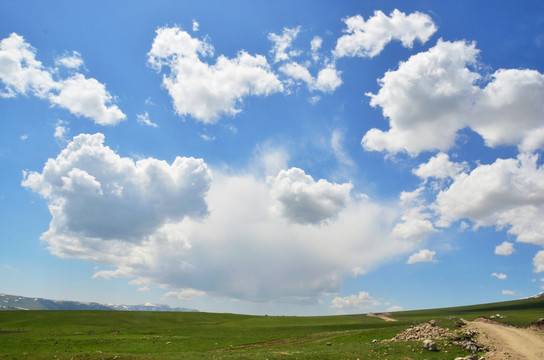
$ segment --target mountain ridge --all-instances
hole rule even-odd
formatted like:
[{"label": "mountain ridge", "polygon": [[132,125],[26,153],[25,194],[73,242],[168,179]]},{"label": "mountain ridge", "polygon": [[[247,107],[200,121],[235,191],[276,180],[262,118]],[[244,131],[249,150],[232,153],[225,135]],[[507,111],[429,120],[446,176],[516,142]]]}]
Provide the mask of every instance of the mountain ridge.
[{"label": "mountain ridge", "polygon": [[0,293],[0,311],[3,310],[82,310],[125,311],[156,311],[179,312],[197,312],[199,310],[179,307],[170,307],[169,305],[159,304],[121,305],[117,304],[102,304],[94,302],[85,302],[62,300],[54,300],[42,298],[34,298]]}]

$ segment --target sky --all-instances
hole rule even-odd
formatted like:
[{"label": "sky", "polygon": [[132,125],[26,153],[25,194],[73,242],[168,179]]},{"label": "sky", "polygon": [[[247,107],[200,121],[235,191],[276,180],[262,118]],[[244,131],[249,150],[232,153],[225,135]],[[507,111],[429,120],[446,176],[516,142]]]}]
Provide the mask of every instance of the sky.
[{"label": "sky", "polygon": [[422,309],[509,300],[539,294],[544,287],[544,4],[540,1],[151,1],[5,1],[0,6],[0,292],[14,295],[119,304],[166,304],[212,312],[282,315],[322,315]]}]

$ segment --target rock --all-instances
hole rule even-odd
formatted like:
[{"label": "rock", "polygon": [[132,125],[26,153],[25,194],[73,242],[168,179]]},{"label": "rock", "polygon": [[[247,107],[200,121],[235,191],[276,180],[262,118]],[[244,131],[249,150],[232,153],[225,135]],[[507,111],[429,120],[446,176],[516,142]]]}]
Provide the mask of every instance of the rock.
[{"label": "rock", "polygon": [[430,320],[429,323],[432,327],[435,327],[437,323],[436,324],[436,320]]},{"label": "rock", "polygon": [[434,341],[430,340],[424,340],[423,343],[423,347],[428,350],[431,351],[437,351],[437,345]]},{"label": "rock", "polygon": [[469,341],[466,346],[467,349],[473,351],[477,351],[479,347],[474,343]]},{"label": "rock", "polygon": [[544,318],[539,318],[537,321],[537,325],[544,325]]},{"label": "rock", "polygon": [[326,346],[332,346],[332,342],[328,342],[327,341]]}]

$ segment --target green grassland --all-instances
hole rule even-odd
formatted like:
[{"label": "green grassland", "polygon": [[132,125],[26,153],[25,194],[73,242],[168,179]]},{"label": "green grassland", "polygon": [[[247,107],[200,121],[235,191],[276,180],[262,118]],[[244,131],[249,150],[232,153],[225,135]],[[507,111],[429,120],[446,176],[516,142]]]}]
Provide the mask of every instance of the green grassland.
[{"label": "green grassland", "polygon": [[[429,359],[452,359],[470,354],[466,349],[453,345],[449,339],[438,340],[440,352],[429,352],[423,349],[420,342],[372,342],[373,339],[381,340],[390,339],[410,326],[434,319],[443,327],[456,328],[458,318],[469,320],[498,313],[505,316],[501,321],[520,326],[527,326],[544,316],[544,297],[500,303],[442,309],[399,312],[392,314],[397,322],[388,322],[362,315],[304,317],[284,316],[254,316],[229,314],[170,312],[69,311],[0,311],[0,359],[362,359]],[[451,315],[457,319],[450,320]]]}]

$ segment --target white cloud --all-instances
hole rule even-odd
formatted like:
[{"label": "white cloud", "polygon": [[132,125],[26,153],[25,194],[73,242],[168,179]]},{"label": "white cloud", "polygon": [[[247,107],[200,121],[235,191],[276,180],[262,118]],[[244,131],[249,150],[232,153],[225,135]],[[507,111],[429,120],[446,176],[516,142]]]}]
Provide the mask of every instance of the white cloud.
[{"label": "white cloud", "polygon": [[326,93],[335,92],[333,91],[343,83],[340,77],[341,73],[333,65],[329,65],[319,71],[317,76],[315,79],[306,67],[295,62],[289,62],[289,63],[282,65],[279,70],[286,75],[295,80],[305,82],[309,90],[313,91],[317,90]]},{"label": "white cloud", "polygon": [[514,244],[506,241],[503,242],[503,243],[497,246],[496,247],[494,253],[497,255],[509,256],[510,255],[515,251],[514,248]]},{"label": "white cloud", "polygon": [[13,32],[11,35],[0,42],[0,78],[5,86],[5,92],[0,94],[3,97],[13,97],[18,94],[27,94],[29,92],[38,97],[45,98],[50,91],[57,86],[50,73],[45,70],[41,62],[35,59],[36,50],[29,44],[24,41],[23,37]]},{"label": "white cloud", "polygon": [[[49,159],[41,173],[31,172],[25,176],[22,185],[42,195],[47,200],[52,217],[49,230],[41,235],[50,252],[57,256],[83,259],[107,266],[107,270],[96,271],[95,278],[105,279],[118,277],[136,280],[139,287],[152,285],[189,296],[188,288],[209,297],[229,298],[263,302],[269,301],[307,303],[316,303],[320,297],[340,291],[345,274],[367,271],[396,256],[413,250],[415,243],[409,240],[400,240],[388,236],[399,214],[395,209],[384,207],[365,198],[347,198],[352,184],[334,184],[324,180],[314,181],[297,168],[285,172],[278,180],[286,178],[286,186],[277,188],[275,182],[243,172],[239,174],[214,171],[213,182],[205,162],[190,158],[178,158],[171,164],[152,158],[136,161],[120,156],[103,144],[104,136],[96,135],[78,135],[55,159]],[[318,220],[335,217],[335,221],[325,221],[320,224],[290,222],[270,210],[280,201],[272,195],[275,191],[299,207],[291,210],[295,219]],[[293,195],[300,185],[300,199]]]},{"label": "white cloud", "polygon": [[195,20],[193,20],[192,24],[192,28],[193,32],[195,32],[199,31],[199,23]]},{"label": "white cloud", "polygon": [[344,297],[336,297],[332,300],[331,307],[338,309],[370,309],[374,307],[382,305],[380,302],[375,299],[367,292],[362,291],[357,295],[352,295]]},{"label": "white cloud", "polygon": [[431,177],[440,179],[449,178],[454,178],[461,173],[467,171],[469,166],[465,163],[462,164],[451,162],[449,158],[448,154],[443,153],[439,153],[433,157],[426,163],[420,165],[415,169],[413,171],[414,174],[423,179],[426,180]]},{"label": "white cloud", "polygon": [[502,294],[505,295],[509,295],[513,296],[516,295],[516,291],[510,290],[502,290]]},{"label": "white cloud", "polygon": [[67,141],[66,136],[69,130],[65,125],[66,125],[66,122],[59,120],[56,125],[55,128],[54,136],[55,138],[63,141]]},{"label": "white cloud", "polygon": [[322,45],[322,38],[318,36],[314,36],[314,37],[311,41],[311,50],[312,58],[316,63],[319,59],[319,55],[318,52]]},{"label": "white cloud", "polygon": [[75,51],[73,51],[71,55],[67,55],[57,59],[55,62],[56,64],[64,67],[70,69],[78,69],[84,65],[84,63],[79,52]]},{"label": "white cloud", "polygon": [[345,30],[346,34],[339,38],[335,49],[332,53],[338,58],[346,56],[371,57],[378,55],[389,42],[393,40],[401,40],[403,47],[412,47],[415,40],[425,43],[437,29],[432,20],[428,15],[418,12],[407,15],[399,10],[395,9],[388,18],[382,11],[375,11],[374,15],[365,22],[362,16],[358,15],[344,19],[347,29]]},{"label": "white cloud", "polygon": [[544,169],[538,165],[538,155],[520,154],[517,159],[498,159],[491,165],[480,165],[469,174],[464,173],[458,176],[449,188],[439,193],[433,206],[440,216],[437,226],[449,226],[452,222],[466,218],[471,220],[477,226],[490,226],[494,225],[500,229],[508,226],[508,233],[515,236],[517,241],[544,245],[544,184]]},{"label": "white cloud", "polygon": [[423,249],[416,253],[410,256],[407,262],[407,264],[411,264],[423,262],[437,262],[434,258],[436,252],[428,250],[429,249]]},{"label": "white cloud", "polygon": [[406,240],[410,239],[415,241],[419,241],[425,239],[429,235],[437,231],[429,219],[431,215],[427,211],[427,209],[421,197],[424,188],[421,187],[412,192],[402,192],[400,196],[400,204],[403,211],[401,218],[401,222],[395,225],[392,232],[392,236],[395,238]]},{"label": "white cloud", "polygon": [[168,292],[163,296],[168,297],[174,297],[180,300],[191,300],[197,297],[205,296],[207,294],[204,292],[199,290],[187,288],[188,289],[182,289],[178,291],[172,291]]},{"label": "white cloud", "polygon": [[487,146],[493,147],[501,145],[517,145],[521,151],[533,151],[541,148],[544,143],[544,126],[542,122],[542,115],[544,111],[544,75],[535,70],[501,69],[493,74],[492,80],[482,91],[475,108],[475,116],[471,127],[483,137]]},{"label": "white cloud", "polygon": [[473,84],[480,76],[466,68],[467,64],[475,63],[478,52],[474,44],[468,44],[462,41],[452,43],[439,40],[437,44],[429,50],[410,57],[407,61],[400,64],[397,70],[387,72],[383,78],[379,80],[380,88],[377,94],[367,94],[371,99],[370,103],[373,107],[380,106],[384,116],[389,120],[390,128],[387,132],[377,129],[371,129],[364,136],[362,142],[363,147],[368,150],[395,152],[405,151],[414,155],[426,150],[437,150],[446,151],[454,144],[456,132],[466,126],[466,114],[472,106],[472,99],[477,90]]},{"label": "white cloud", "polygon": [[274,206],[275,210],[290,221],[303,224],[307,223],[316,224],[325,221],[337,218],[338,214],[347,206],[349,199],[349,193],[353,187],[352,183],[334,184],[322,179],[316,182],[311,176],[305,174],[303,170],[296,168],[292,168],[288,170],[281,170],[275,178],[270,180],[272,187],[271,193],[273,198],[277,200],[278,204]]},{"label": "white cloud", "polygon": [[[114,125],[126,117],[118,107],[112,104],[113,98],[106,90],[103,84],[94,79],[87,79],[81,74],[76,74],[67,79],[54,80],[51,72],[45,69],[40,62],[35,59],[36,50],[19,35],[13,33],[7,38],[3,39],[0,43],[0,78],[5,86],[5,91],[0,96],[5,97],[13,97],[17,95],[30,93],[40,98],[49,100],[52,104],[60,106],[68,110],[74,115],[87,117],[102,125]],[[84,64],[78,52],[74,52],[71,56],[62,58],[56,61],[66,67],[75,69]]]},{"label": "white cloud", "polygon": [[284,28],[281,36],[273,33],[268,34],[268,39],[274,43],[273,47],[271,51],[274,58],[275,63],[288,60],[292,57],[297,55],[300,53],[294,50],[288,51],[293,41],[297,36],[300,31],[300,26],[294,28]]},{"label": "white cloud", "polygon": [[149,115],[147,111],[143,114],[138,114],[136,115],[137,119],[137,122],[144,125],[156,128],[158,127],[158,124],[155,123],[151,121]]},{"label": "white cloud", "polygon": [[151,49],[148,55],[148,63],[160,72],[165,65],[171,71],[163,76],[163,85],[168,91],[173,100],[176,112],[181,116],[190,115],[199,121],[206,123],[216,123],[221,115],[234,115],[240,111],[239,107],[242,103],[244,98],[250,95],[264,96],[283,91],[283,86],[271,69],[265,57],[261,55],[253,56],[242,50],[235,59],[229,59],[224,56],[219,56],[213,66],[201,61],[200,56],[212,56],[214,47],[206,41],[193,38],[186,32],[177,27],[158,29]]},{"label": "white cloud", "polygon": [[434,150],[446,151],[454,145],[457,132],[467,126],[483,137],[487,146],[494,147],[502,145],[517,145],[521,151],[534,151],[544,145],[544,126],[541,121],[541,115],[544,110],[544,75],[534,70],[501,69],[492,74],[488,83],[482,89],[474,84],[483,76],[469,68],[477,63],[478,51],[473,43],[467,43],[463,41],[449,42],[440,40],[433,48],[413,56],[399,65],[397,70],[387,72],[383,78],[379,80],[380,88],[377,94],[367,94],[371,99],[370,104],[375,107],[381,106],[384,117],[389,120],[390,130],[370,129],[363,138],[362,143],[364,149],[394,153],[405,151],[414,156],[423,151]]},{"label": "white cloud", "polygon": [[105,88],[103,84],[92,78],[88,79],[81,74],[77,74],[70,78],[63,80],[59,83],[59,94],[50,94],[49,99],[52,103],[68,109],[73,114],[77,116],[84,116],[93,119],[97,124],[104,125],[115,125],[127,117],[116,105],[112,104],[113,98]]},{"label": "white cloud", "polygon": [[492,277],[496,277],[498,279],[503,280],[507,279],[507,275],[502,273],[495,273],[495,272],[491,274]]},{"label": "white cloud", "polygon": [[533,264],[535,268],[534,272],[537,273],[539,273],[544,272],[544,250],[542,250],[538,252],[533,259]]},{"label": "white cloud", "polygon": [[28,139],[28,135],[26,134],[24,134],[19,137],[21,141],[22,140],[23,141]]},{"label": "white cloud", "polygon": [[59,155],[56,159],[49,159],[45,165],[42,173],[30,172],[23,181],[22,185],[33,190],[48,200],[52,219],[49,231],[43,234],[42,238],[48,242],[52,253],[63,256],[86,256],[80,253],[77,244],[90,243],[100,244],[99,239],[115,242],[131,241],[140,242],[170,221],[178,221],[186,216],[200,217],[208,213],[204,197],[209,187],[211,176],[204,162],[198,159],[177,157],[172,164],[150,158],[135,162],[128,158],[122,158],[103,144],[104,138],[102,134],[76,136]]}]

